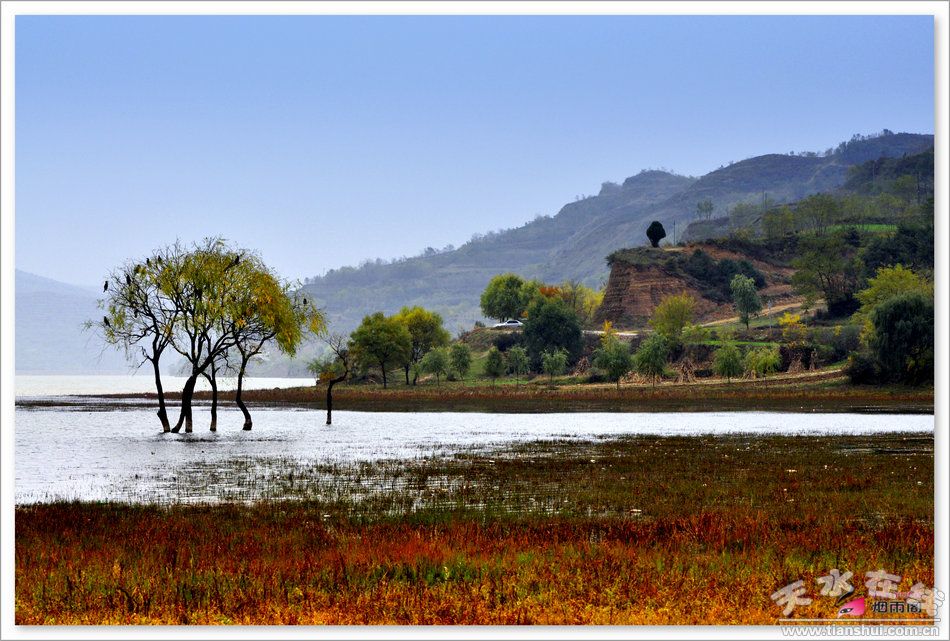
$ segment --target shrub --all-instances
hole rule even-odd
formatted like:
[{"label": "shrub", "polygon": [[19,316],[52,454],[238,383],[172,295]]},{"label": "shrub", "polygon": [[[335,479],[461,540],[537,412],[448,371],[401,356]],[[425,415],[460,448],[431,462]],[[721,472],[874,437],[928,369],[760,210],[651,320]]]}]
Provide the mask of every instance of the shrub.
[{"label": "shrub", "polygon": [[451,373],[457,375],[458,379],[464,379],[471,367],[472,360],[471,349],[463,343],[456,342],[452,345],[449,352],[450,369]]},{"label": "shrub", "polygon": [[849,377],[852,383],[859,384],[878,384],[881,380],[881,370],[880,365],[877,360],[872,354],[865,352],[860,352],[851,355],[846,366],[844,371]]},{"label": "shrub", "polygon": [[601,346],[595,351],[593,362],[594,366],[604,371],[608,379],[616,383],[619,390],[620,380],[633,367],[633,361],[628,345],[611,334],[605,334]]},{"label": "shrub", "polygon": [[493,338],[493,344],[499,351],[506,352],[513,347],[519,345],[523,344],[524,340],[523,336],[521,332],[504,332]]},{"label": "shrub", "polygon": [[497,348],[493,347],[489,349],[484,366],[484,371],[485,375],[491,378],[494,385],[496,379],[504,375],[506,371],[506,366],[503,355]]},{"label": "shrub", "polygon": [[914,292],[889,299],[874,309],[871,315],[874,331],[872,347],[881,366],[882,373],[887,379],[914,384],[932,380],[934,372],[934,303],[926,295]]},{"label": "shrub", "polygon": [[731,381],[731,378],[741,375],[743,370],[743,366],[741,353],[735,344],[730,342],[725,344],[717,350],[714,357],[713,370],[718,375],[724,377]]},{"label": "shrub", "polygon": [[639,374],[651,377],[653,386],[655,387],[657,377],[663,375],[669,354],[669,349],[665,339],[658,335],[652,335],[642,342],[634,357],[634,367]]},{"label": "shrub", "polygon": [[542,364],[541,368],[543,372],[549,376],[552,383],[554,376],[562,375],[566,372],[568,360],[568,354],[566,350],[560,349],[549,350],[544,352],[541,357]]},{"label": "shrub", "polygon": [[778,370],[781,362],[779,351],[776,347],[759,347],[748,352],[744,361],[745,367],[745,371],[755,376],[759,376],[763,377]]},{"label": "shrub", "polygon": [[441,376],[447,374],[450,367],[450,360],[448,350],[444,348],[435,348],[426,353],[423,357],[419,365],[422,372],[429,374],[435,375],[437,379],[437,384],[440,383]]}]

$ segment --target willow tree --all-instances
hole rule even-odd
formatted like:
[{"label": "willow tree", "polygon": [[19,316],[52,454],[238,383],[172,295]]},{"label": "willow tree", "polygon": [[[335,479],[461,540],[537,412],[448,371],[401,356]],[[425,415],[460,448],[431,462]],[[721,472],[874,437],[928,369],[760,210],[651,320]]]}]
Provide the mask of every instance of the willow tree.
[{"label": "willow tree", "polygon": [[237,385],[235,401],[244,415],[244,430],[252,430],[252,419],[249,411],[242,399],[243,381],[251,360],[264,352],[268,344],[274,343],[281,352],[290,356],[294,356],[306,330],[315,334],[321,332],[325,325],[323,316],[305,296],[294,296],[294,286],[280,280],[257,256],[245,254],[244,258],[232,271],[229,278],[232,288],[225,315],[230,328],[236,353]]},{"label": "willow tree", "polygon": [[174,329],[181,318],[183,310],[177,298],[169,295],[169,283],[177,280],[183,267],[185,251],[176,244],[155,251],[142,261],[130,261],[110,273],[103,285],[104,298],[98,302],[105,313],[101,321],[88,321],[85,327],[97,330],[108,344],[124,350],[127,359],[137,368],[148,362],[152,367],[159,408],[157,414],[164,432],[170,431],[160,366],[162,357],[172,341]]},{"label": "willow tree", "polygon": [[187,361],[190,371],[181,394],[181,407],[179,419],[171,431],[179,432],[183,424],[186,432],[191,432],[193,427],[192,403],[196,381],[235,344],[232,329],[234,320],[229,313],[235,277],[234,269],[240,264],[243,255],[230,249],[221,238],[209,238],[184,255],[178,278],[166,283],[168,295],[182,311],[173,331],[172,346]]}]

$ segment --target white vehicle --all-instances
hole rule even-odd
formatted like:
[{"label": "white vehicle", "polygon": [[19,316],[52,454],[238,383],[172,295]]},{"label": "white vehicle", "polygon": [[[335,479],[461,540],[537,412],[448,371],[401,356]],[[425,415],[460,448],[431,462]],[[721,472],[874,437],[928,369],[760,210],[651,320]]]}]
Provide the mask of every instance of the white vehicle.
[{"label": "white vehicle", "polygon": [[523,323],[521,321],[514,319],[510,319],[494,325],[493,324],[493,328],[519,328],[523,327]]}]

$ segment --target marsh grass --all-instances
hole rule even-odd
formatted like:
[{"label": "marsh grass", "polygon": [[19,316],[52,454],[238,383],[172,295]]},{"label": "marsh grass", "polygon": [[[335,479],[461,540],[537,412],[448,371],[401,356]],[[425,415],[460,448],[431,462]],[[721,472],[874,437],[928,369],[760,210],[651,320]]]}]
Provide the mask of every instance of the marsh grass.
[{"label": "marsh grass", "polygon": [[[387,390],[371,385],[344,385],[333,391],[337,409],[365,411],[390,411],[569,412],[609,411],[613,412],[688,411],[757,411],[766,408],[773,411],[863,412],[867,411],[912,412],[933,413],[933,389],[898,386],[860,386],[848,384],[841,370],[812,373],[792,377],[778,376],[754,380],[712,380],[689,384],[663,383],[654,388],[649,385],[623,385],[618,389],[612,384],[580,384],[574,378],[558,379],[552,387],[545,376],[526,383],[493,386],[468,382],[446,383],[440,385],[394,386]],[[323,409],[323,396],[317,388],[310,387],[249,391],[246,395],[251,402]]]},{"label": "marsh grass", "polygon": [[[238,461],[211,471],[197,467],[180,476],[182,483],[214,483],[234,491],[217,505],[153,505],[62,503],[16,508],[16,623],[234,623],[257,624],[318,623],[774,623],[780,612],[768,595],[788,583],[803,578],[816,601],[799,616],[833,616],[834,600],[818,597],[814,579],[834,567],[855,572],[855,586],[863,589],[863,573],[880,567],[903,577],[902,591],[917,581],[933,585],[933,439],[930,433],[847,437],[635,437],[588,442],[546,441],[438,458],[353,464],[303,464],[281,459]],[[271,500],[244,502],[264,490]]]}]

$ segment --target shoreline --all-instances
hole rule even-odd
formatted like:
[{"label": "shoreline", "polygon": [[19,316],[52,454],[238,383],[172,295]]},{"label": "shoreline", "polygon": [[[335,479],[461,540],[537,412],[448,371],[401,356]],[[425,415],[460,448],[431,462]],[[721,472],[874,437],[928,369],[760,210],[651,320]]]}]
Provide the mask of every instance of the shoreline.
[{"label": "shoreline", "polygon": [[[684,384],[668,383],[656,386],[629,385],[618,388],[610,384],[563,384],[552,386],[537,383],[469,386],[456,384],[406,386],[397,384],[388,389],[367,385],[340,385],[334,391],[334,409],[341,411],[406,412],[558,413],[583,412],[675,412],[768,411],[798,413],[869,413],[934,414],[934,388],[913,388],[901,386],[857,386],[823,372],[818,376],[778,377],[753,381],[688,383]],[[87,407],[91,410],[128,407],[153,407],[156,397],[155,393],[127,393],[24,398],[15,400],[17,408],[70,407]],[[325,388],[312,386],[248,390],[242,396],[250,406],[325,410]],[[195,399],[201,407],[210,401],[210,392],[195,393]],[[218,407],[231,407],[231,394],[220,394]],[[165,398],[176,408],[181,393],[169,392]]]}]

